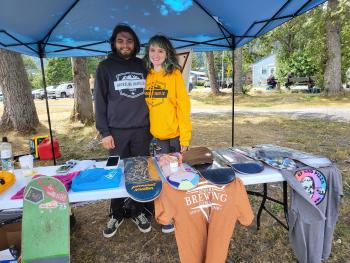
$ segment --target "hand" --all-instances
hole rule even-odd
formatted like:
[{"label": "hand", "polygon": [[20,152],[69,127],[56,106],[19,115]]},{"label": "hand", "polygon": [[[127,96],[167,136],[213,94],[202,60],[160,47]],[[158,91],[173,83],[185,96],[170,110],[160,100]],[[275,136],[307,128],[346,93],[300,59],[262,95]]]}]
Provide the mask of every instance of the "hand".
[{"label": "hand", "polygon": [[181,153],[188,150],[188,146],[185,146],[181,145]]},{"label": "hand", "polygon": [[110,150],[110,149],[114,149],[115,147],[115,143],[113,138],[110,134],[109,136],[103,138],[102,140],[102,144],[104,148]]}]

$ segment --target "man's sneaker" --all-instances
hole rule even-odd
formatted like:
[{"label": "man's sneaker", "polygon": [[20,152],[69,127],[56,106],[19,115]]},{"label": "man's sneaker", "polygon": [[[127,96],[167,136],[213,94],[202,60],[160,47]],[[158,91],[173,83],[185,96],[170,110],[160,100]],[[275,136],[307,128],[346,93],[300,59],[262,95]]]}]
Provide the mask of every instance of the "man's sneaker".
[{"label": "man's sneaker", "polygon": [[170,224],[166,225],[162,225],[162,232],[165,233],[170,233],[174,231],[174,226],[173,224]]},{"label": "man's sneaker", "polygon": [[119,226],[123,223],[124,219],[123,218],[119,220],[116,219],[112,216],[109,221],[108,220],[107,226],[103,231],[103,235],[105,238],[109,238],[115,235]]},{"label": "man's sneaker", "polygon": [[143,213],[141,213],[136,217],[130,219],[137,225],[139,230],[144,233],[150,232],[151,230],[151,225],[147,218],[146,217]]}]

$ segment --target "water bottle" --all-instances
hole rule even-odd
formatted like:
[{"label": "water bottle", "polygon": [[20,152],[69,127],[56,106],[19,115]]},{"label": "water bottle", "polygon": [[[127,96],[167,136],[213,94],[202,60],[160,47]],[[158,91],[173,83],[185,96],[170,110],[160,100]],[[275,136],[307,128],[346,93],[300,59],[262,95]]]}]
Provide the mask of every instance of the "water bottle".
[{"label": "water bottle", "polygon": [[2,143],[0,145],[0,154],[2,169],[4,171],[8,171],[13,173],[13,165],[12,158],[13,160],[12,150],[12,146],[10,142],[9,144],[7,137],[3,137],[2,139]]}]

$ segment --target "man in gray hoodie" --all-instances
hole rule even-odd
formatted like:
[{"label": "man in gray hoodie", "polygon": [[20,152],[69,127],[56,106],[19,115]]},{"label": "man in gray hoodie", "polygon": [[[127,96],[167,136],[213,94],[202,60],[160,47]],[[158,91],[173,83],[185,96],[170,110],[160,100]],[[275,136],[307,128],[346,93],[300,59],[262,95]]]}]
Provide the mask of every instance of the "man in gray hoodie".
[{"label": "man in gray hoodie", "polygon": [[[128,25],[122,24],[118,24],[114,29],[113,33],[110,39],[112,54],[106,59],[101,62],[97,68],[94,92],[95,104],[96,127],[102,137],[102,143],[103,147],[109,150],[110,156],[117,155],[123,158],[149,155],[149,145],[152,138],[149,131],[149,126],[148,109],[144,97],[144,90],[145,86],[146,72],[141,60],[135,56],[140,51],[140,42],[134,31]],[[125,198],[111,199],[110,214],[110,218],[103,232],[104,237],[109,238],[115,235],[119,226],[123,223],[125,212],[123,208],[125,202]],[[128,200],[129,205],[134,208],[133,211],[132,221],[137,225],[140,231],[145,233],[151,231],[151,224],[143,213],[143,205],[130,200]]]}]

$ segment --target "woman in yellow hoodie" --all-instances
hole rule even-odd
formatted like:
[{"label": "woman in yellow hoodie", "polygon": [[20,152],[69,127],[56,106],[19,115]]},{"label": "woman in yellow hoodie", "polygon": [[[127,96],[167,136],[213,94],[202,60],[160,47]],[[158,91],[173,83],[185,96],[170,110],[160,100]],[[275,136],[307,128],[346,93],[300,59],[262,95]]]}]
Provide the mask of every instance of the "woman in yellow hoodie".
[{"label": "woman in yellow hoodie", "polygon": [[[187,150],[190,142],[192,127],[190,119],[190,101],[176,56],[176,52],[171,43],[165,36],[157,35],[151,38],[146,48],[146,53],[144,58],[144,62],[148,73],[146,81],[145,99],[149,109],[150,127],[150,132],[157,141],[157,145],[161,148],[160,153],[182,152]],[[174,224],[162,225],[162,233],[170,233],[174,231]]]},{"label": "woman in yellow hoodie", "polygon": [[175,50],[167,37],[160,35],[155,35],[150,39],[146,49],[146,53],[144,59],[145,65],[148,72],[146,83],[145,97],[149,109],[150,123],[150,130],[153,137],[157,139],[157,145],[162,148],[161,153],[180,152],[187,150],[190,142],[192,129],[190,117],[190,101],[176,56]]}]

